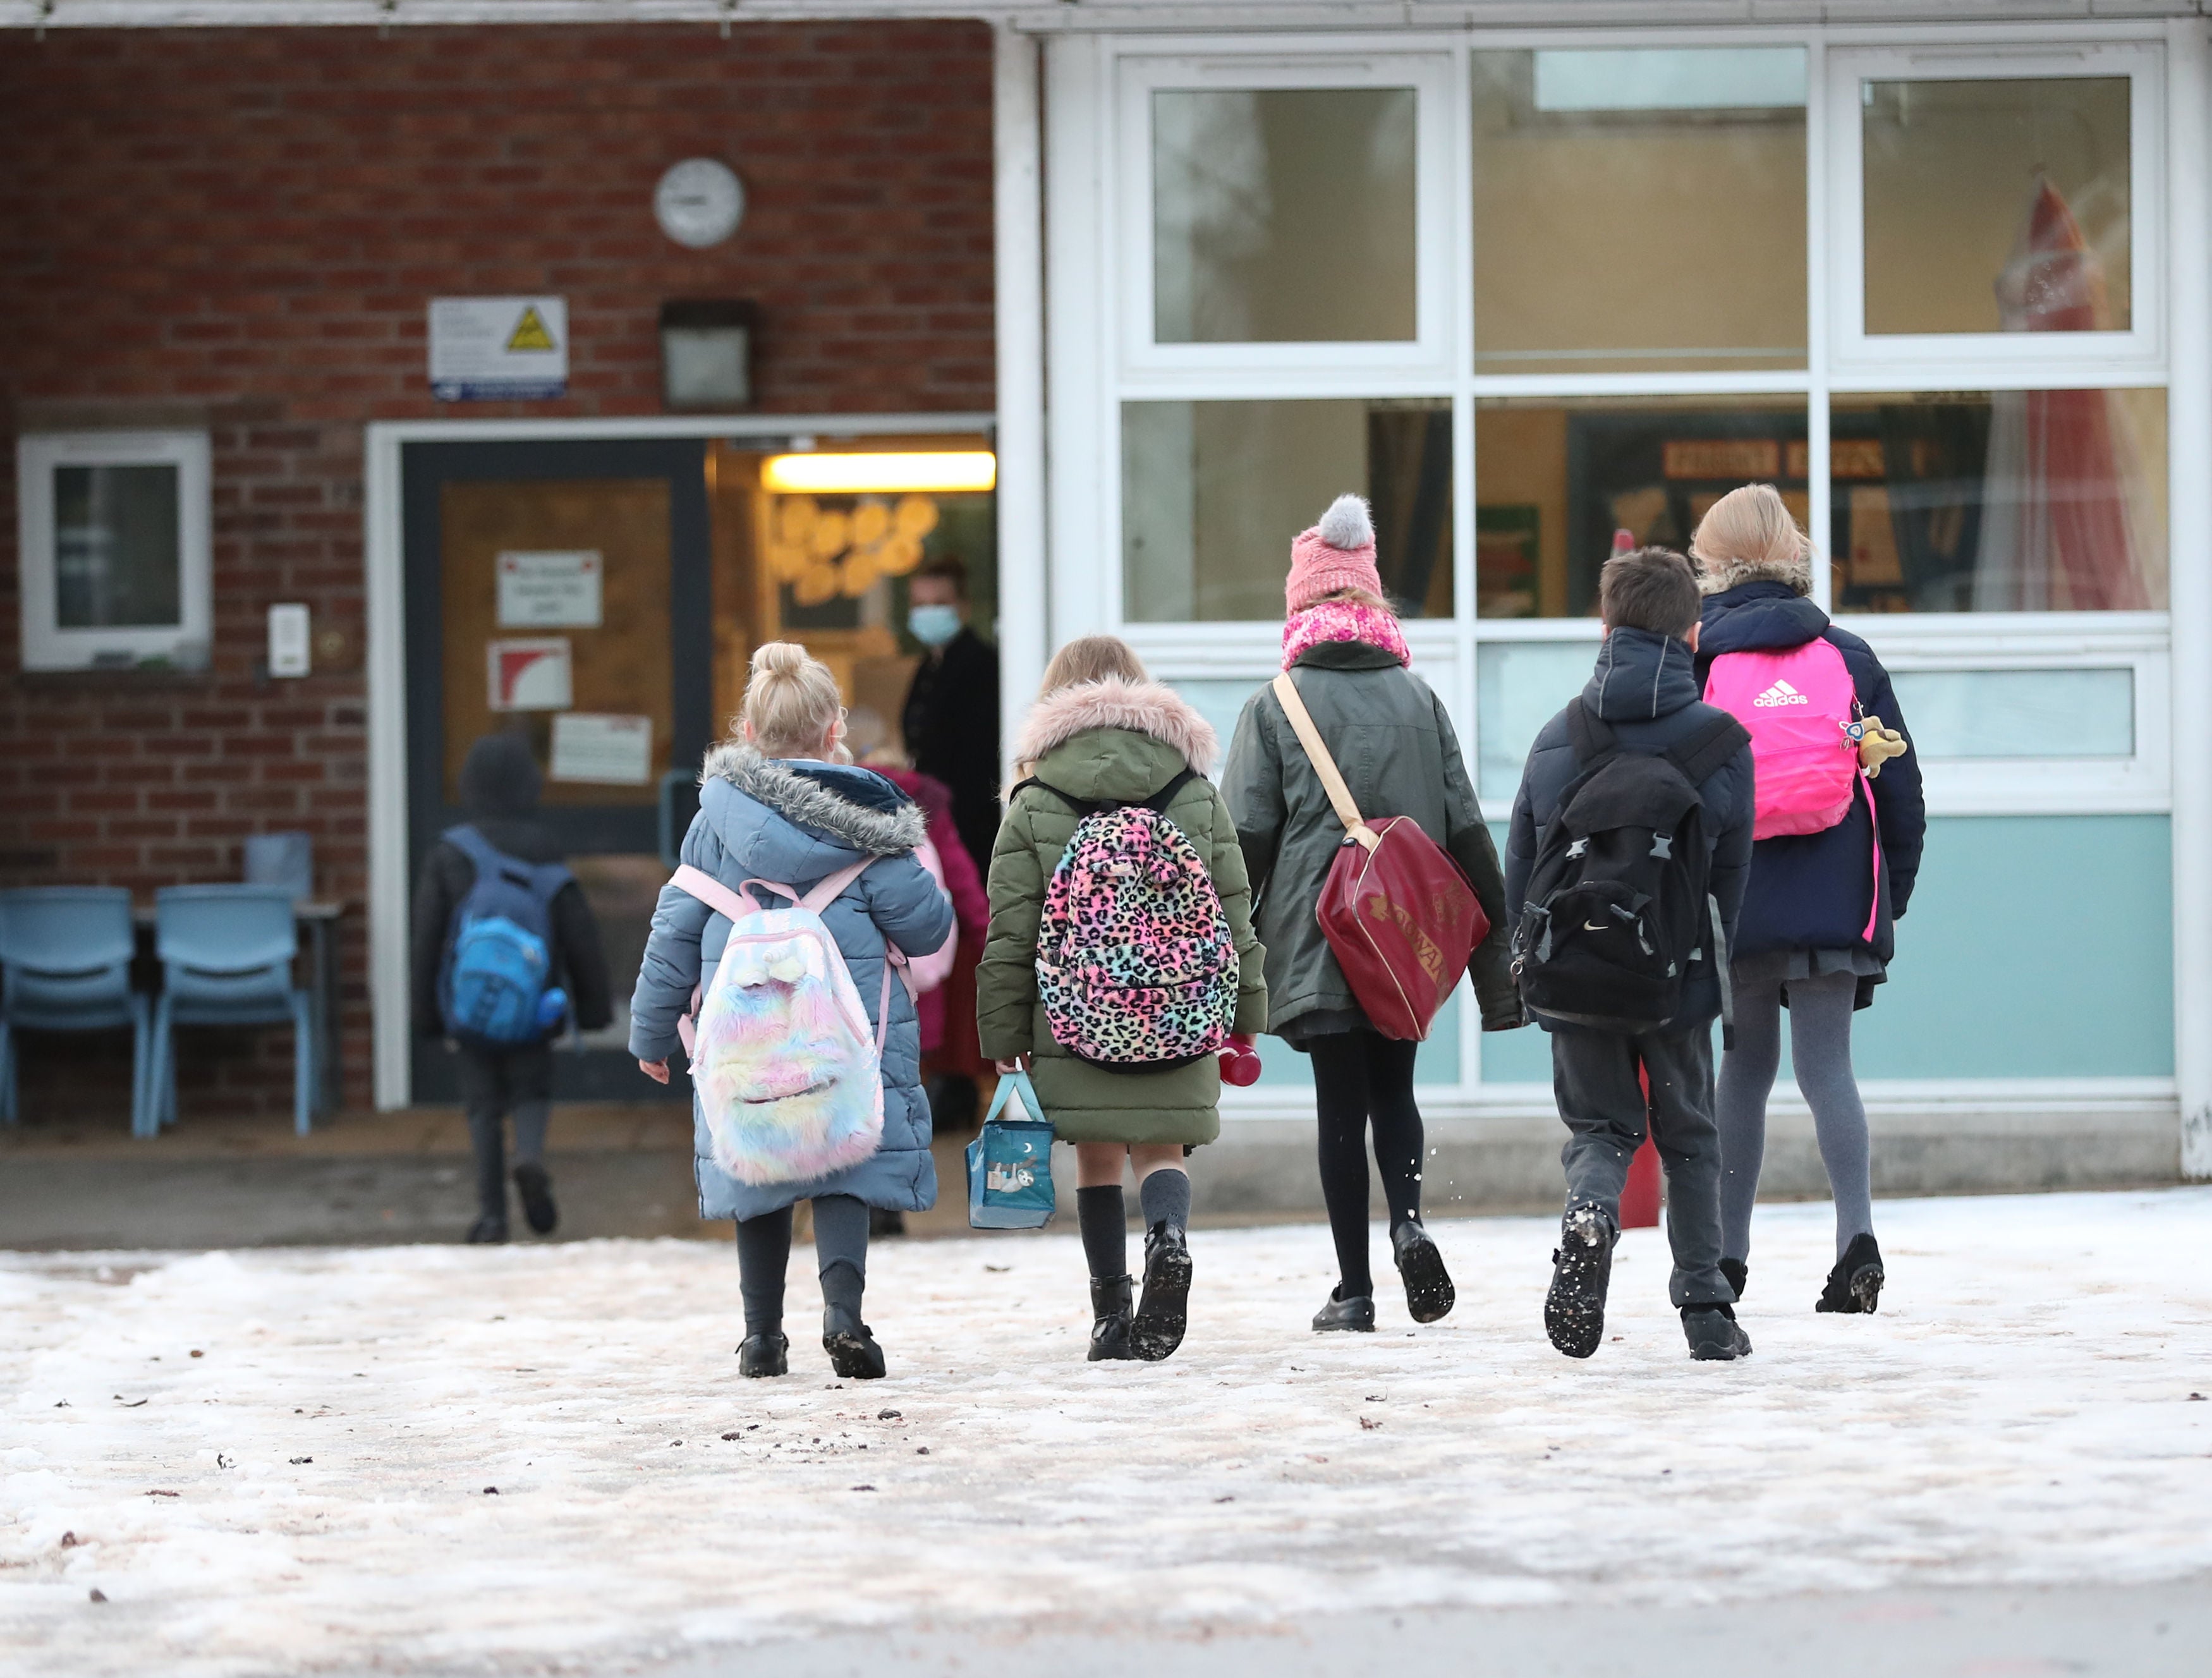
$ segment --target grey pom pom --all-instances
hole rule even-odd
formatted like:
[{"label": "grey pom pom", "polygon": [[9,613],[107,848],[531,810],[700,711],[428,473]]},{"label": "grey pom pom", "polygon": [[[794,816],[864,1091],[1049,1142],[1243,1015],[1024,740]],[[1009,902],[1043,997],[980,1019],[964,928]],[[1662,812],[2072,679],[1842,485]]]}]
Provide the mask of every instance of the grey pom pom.
[{"label": "grey pom pom", "polygon": [[1363,498],[1349,493],[1338,496],[1319,520],[1316,530],[1322,544],[1340,550],[1352,550],[1371,545],[1375,539],[1368,505]]}]

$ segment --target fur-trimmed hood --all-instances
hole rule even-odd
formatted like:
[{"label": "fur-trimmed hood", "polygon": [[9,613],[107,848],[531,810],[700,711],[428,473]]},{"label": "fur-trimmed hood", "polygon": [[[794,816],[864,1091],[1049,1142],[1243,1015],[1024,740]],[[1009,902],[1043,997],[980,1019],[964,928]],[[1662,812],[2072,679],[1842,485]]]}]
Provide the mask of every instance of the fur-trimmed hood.
[{"label": "fur-trimmed hood", "polygon": [[1109,678],[1063,688],[1040,699],[1030,709],[1015,744],[1014,758],[1024,775],[1048,753],[1080,734],[1092,730],[1115,729],[1146,735],[1175,750],[1200,775],[1211,775],[1218,757],[1216,732],[1182,696],[1163,684]]},{"label": "fur-trimmed hood", "polygon": [[1802,554],[1791,560],[1777,562],[1743,558],[1715,559],[1700,556],[1695,556],[1701,593],[1711,597],[1752,582],[1768,581],[1787,585],[1798,597],[1808,596],[1812,584],[1809,555]]},{"label": "fur-trimmed hood", "polygon": [[927,814],[889,780],[867,769],[840,765],[809,765],[803,769],[766,757],[750,745],[730,743],[717,747],[706,757],[700,778],[703,809],[714,782],[725,783],[797,827],[839,842],[847,849],[872,857],[912,851],[927,836]]}]

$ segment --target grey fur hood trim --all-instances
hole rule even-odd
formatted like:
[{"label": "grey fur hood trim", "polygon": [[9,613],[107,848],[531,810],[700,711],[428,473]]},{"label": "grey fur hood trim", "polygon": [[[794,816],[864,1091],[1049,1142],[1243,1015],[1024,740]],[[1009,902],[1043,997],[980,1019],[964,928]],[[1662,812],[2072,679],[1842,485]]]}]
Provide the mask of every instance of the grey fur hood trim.
[{"label": "grey fur hood trim", "polygon": [[1013,757],[1024,773],[1045,755],[1079,734],[1095,729],[1113,728],[1148,735],[1176,750],[1200,775],[1211,775],[1218,758],[1218,740],[1213,728],[1173,690],[1159,683],[1132,684],[1119,678],[1069,686],[1041,698],[1030,710],[1015,745]]},{"label": "grey fur hood trim", "polygon": [[718,778],[799,826],[830,835],[873,857],[912,851],[927,836],[927,816],[919,806],[908,801],[890,811],[871,808],[742,743],[727,743],[712,750],[702,767],[701,785]]},{"label": "grey fur hood trim", "polygon": [[1694,555],[1698,572],[1700,591],[1706,595],[1718,594],[1750,582],[1765,581],[1783,583],[1802,597],[1809,595],[1812,583],[1809,553],[1780,562],[1750,559],[1717,559]]}]

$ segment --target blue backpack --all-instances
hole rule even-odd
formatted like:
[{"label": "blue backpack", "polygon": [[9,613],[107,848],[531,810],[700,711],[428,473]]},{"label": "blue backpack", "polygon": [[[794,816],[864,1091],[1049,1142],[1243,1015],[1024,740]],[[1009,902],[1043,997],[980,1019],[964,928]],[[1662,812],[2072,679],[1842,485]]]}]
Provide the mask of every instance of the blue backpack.
[{"label": "blue backpack", "polygon": [[442,837],[468,857],[475,866],[475,882],[455,911],[440,995],[445,1024],[455,1039],[497,1048],[516,1046],[542,1040],[550,1028],[539,1016],[550,975],[551,903],[574,876],[563,864],[528,864],[497,850],[471,825],[449,829]]}]

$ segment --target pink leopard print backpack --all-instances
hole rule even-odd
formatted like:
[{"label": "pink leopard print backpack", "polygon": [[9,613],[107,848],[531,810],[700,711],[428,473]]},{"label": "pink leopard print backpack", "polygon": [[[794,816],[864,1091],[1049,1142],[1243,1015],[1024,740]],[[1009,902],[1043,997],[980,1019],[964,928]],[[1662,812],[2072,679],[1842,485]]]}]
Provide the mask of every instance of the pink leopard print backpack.
[{"label": "pink leopard print backpack", "polygon": [[1035,779],[1022,783],[1051,793],[1076,812],[1080,819],[1048,883],[1036,943],[1037,992],[1054,1041],[1072,1056],[1115,1070],[1137,1072],[1178,1067],[1215,1055],[1231,1033],[1237,996],[1240,966],[1223,906],[1205,861],[1188,837],[1164,812],[1194,772],[1186,769],[1151,799],[1137,805],[1081,799]]}]

